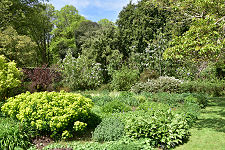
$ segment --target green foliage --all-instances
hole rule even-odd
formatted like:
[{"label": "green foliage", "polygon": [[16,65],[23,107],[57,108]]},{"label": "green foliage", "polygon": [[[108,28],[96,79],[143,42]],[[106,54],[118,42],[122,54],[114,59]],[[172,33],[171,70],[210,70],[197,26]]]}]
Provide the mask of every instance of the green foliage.
[{"label": "green foliage", "polygon": [[28,127],[23,124],[9,118],[6,118],[0,117],[0,131],[1,129],[0,136],[0,149],[5,150],[13,150],[17,148],[15,147],[20,147],[26,149],[30,146],[30,136],[31,132],[29,131],[28,130],[29,127]]},{"label": "green foliage", "polygon": [[60,59],[64,59],[68,50],[71,49],[74,54],[77,54],[77,50],[75,42],[75,37],[74,35],[76,28],[77,30],[81,22],[85,20],[86,19],[82,16],[78,14],[78,11],[74,6],[70,5],[66,5],[58,11],[56,11],[55,16],[54,23],[56,27],[52,32],[52,33],[54,36],[51,43],[50,48],[51,53],[52,51],[53,57],[53,62],[55,62],[55,63]]},{"label": "green foliage", "polygon": [[220,33],[220,30],[222,30],[222,24],[218,25],[216,23],[215,19],[208,17],[204,19],[194,19],[192,25],[189,30],[182,35],[183,36],[174,37],[170,44],[169,48],[167,49],[166,50],[164,54],[164,58],[174,59],[193,62],[206,61],[210,60],[215,61],[223,50],[224,50],[224,46],[225,42],[224,39]]},{"label": "green foliage", "polygon": [[8,59],[12,61],[14,60],[17,64],[19,67],[30,66],[34,66],[35,64],[35,58],[36,54],[35,50],[36,44],[32,41],[30,37],[23,35],[19,35],[16,30],[10,26],[1,32],[0,30],[0,38],[1,36],[0,43],[0,54],[5,56]]},{"label": "green foliage", "polygon": [[96,88],[101,85],[101,84],[103,81],[103,76],[101,66],[101,64],[97,63],[96,64],[93,60],[89,60],[86,56],[82,56],[77,58],[73,58],[71,50],[70,52],[69,50],[66,56],[63,60],[61,64],[62,71],[63,81],[62,81],[65,87],[69,87],[72,90],[76,90],[83,89],[81,90],[88,89],[92,89]]},{"label": "green foliage", "polygon": [[165,77],[162,76],[157,79],[147,80],[149,81],[142,83],[144,82],[139,82],[135,84],[135,85],[131,87],[131,91],[138,93],[141,92],[151,92],[155,93],[160,92],[170,92],[168,93],[174,92],[178,92],[180,91],[180,87],[183,82],[182,80],[176,79],[173,77],[169,77],[165,76]]},{"label": "green foliage", "polygon": [[189,136],[189,132],[190,126],[186,114],[181,114],[173,113],[175,112],[169,110],[167,111],[151,111],[151,110],[147,112],[142,111],[138,111],[126,117],[125,130],[127,136],[134,138],[149,138],[150,145],[159,146],[165,149],[173,147],[181,143]]},{"label": "green foliage", "polygon": [[7,62],[4,56],[0,55],[0,99],[1,99],[0,101],[4,100],[9,96],[7,95],[9,90],[16,87],[20,85],[20,77],[22,74],[16,67],[16,63],[14,62]]},{"label": "green foliage", "polygon": [[171,107],[167,104],[156,102],[147,102],[140,104],[138,108],[138,110],[151,111],[149,110],[154,111],[160,110],[165,111],[166,111],[170,109]]},{"label": "green foliage", "polygon": [[206,107],[208,103],[208,99],[205,95],[201,94],[193,93],[184,93],[180,94],[172,93],[154,93],[156,94],[152,94],[148,99],[150,101],[158,102],[170,105],[172,107],[180,106],[180,104],[182,105],[186,102],[190,102],[198,104],[199,107],[204,108]]},{"label": "green foliage", "polygon": [[100,124],[96,127],[92,137],[94,141],[102,142],[107,141],[115,141],[119,139],[124,136],[124,125],[121,121],[120,119],[114,118],[104,118]]},{"label": "green foliage", "polygon": [[[125,7],[123,9],[119,14],[118,18],[119,18],[116,23],[118,25],[119,33],[119,43],[120,49],[123,54],[125,57],[129,57],[132,51],[136,53],[138,52],[139,53],[143,52],[148,45],[148,41],[149,41],[154,38],[154,34],[158,31],[156,30],[162,28],[166,25],[167,19],[170,13],[166,8],[164,9],[159,6],[155,5],[151,2],[146,0],[142,0],[135,4],[131,2]],[[134,47],[134,50],[130,49],[130,47]]]},{"label": "green foliage", "polygon": [[131,107],[118,100],[114,100],[111,102],[109,102],[105,104],[102,108],[102,112],[107,113],[112,113],[125,112],[133,110],[131,108]]},{"label": "green foliage", "polygon": [[224,82],[225,82],[224,80],[217,80],[213,81],[201,80],[197,80],[193,81],[188,81],[183,83],[181,89],[182,87],[182,92],[200,93],[203,93],[214,96],[220,96],[225,95],[225,86]]},{"label": "green foliage", "polygon": [[125,91],[121,91],[119,95],[114,98],[117,99],[125,104],[129,105],[130,106],[138,106],[139,103],[141,103],[141,101],[145,101],[143,99],[143,97],[136,97],[134,93]]},{"label": "green foliage", "polygon": [[88,125],[87,123],[92,115],[90,111],[93,105],[90,99],[84,97],[78,94],[68,93],[62,92],[58,93],[54,92],[46,92],[34,93],[32,94],[28,92],[19,95],[14,98],[8,99],[6,103],[2,106],[2,112],[12,117],[16,118],[22,122],[26,122],[32,127],[44,133],[50,133],[53,138],[61,137],[66,138],[74,135],[75,133],[83,131]]},{"label": "green foliage", "polygon": [[125,66],[123,66],[120,70],[116,70],[112,75],[112,79],[111,84],[113,89],[123,91],[129,90],[133,84],[135,84],[137,81],[139,76],[139,72],[137,70],[131,69]]},{"label": "green foliage", "polygon": [[[64,144],[60,144],[56,143],[55,144],[51,144],[43,148],[45,149],[42,150],[47,150],[59,148],[71,148],[74,150],[107,150],[141,150],[139,149],[146,150],[153,150],[152,146],[149,145],[149,140],[147,139],[140,139],[136,140],[128,138],[124,138],[118,141],[114,141],[101,143],[95,142],[77,142],[70,143],[65,146]],[[34,149],[30,149],[28,150],[32,150]]]},{"label": "green foliage", "polygon": [[118,69],[121,67],[122,55],[118,49],[117,47],[118,47],[117,41],[118,41],[116,33],[117,33],[117,29],[115,25],[112,23],[105,21],[101,20],[99,25],[99,29],[95,30],[94,31],[85,33],[81,40],[83,43],[81,47],[82,51],[82,56],[84,55],[85,56],[97,63],[100,63],[103,70],[104,78],[104,83],[108,83],[111,79],[112,73],[113,71]]},{"label": "green foliage", "polygon": [[109,102],[110,102],[114,99],[107,94],[106,95],[104,94],[105,95],[94,96],[91,98],[93,102],[97,105],[102,106]]}]

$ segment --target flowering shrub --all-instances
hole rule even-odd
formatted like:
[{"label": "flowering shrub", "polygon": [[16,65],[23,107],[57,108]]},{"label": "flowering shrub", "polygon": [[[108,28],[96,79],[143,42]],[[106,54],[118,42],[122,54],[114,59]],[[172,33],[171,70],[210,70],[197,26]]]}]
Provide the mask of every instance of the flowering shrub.
[{"label": "flowering shrub", "polygon": [[6,61],[4,56],[2,55],[0,55],[0,96],[1,100],[3,100],[8,96],[7,94],[9,90],[20,85],[20,83],[21,83],[19,79],[22,74],[16,67],[16,63],[14,62],[8,62]]},{"label": "flowering shrub", "polygon": [[147,82],[140,82],[131,87],[131,91],[138,93],[141,92],[151,92],[155,93],[160,92],[170,92],[168,93],[174,92],[178,92],[180,91],[180,87],[183,82],[182,80],[176,79],[173,77],[162,76],[157,79],[148,80]]},{"label": "flowering shrub", "polygon": [[16,118],[22,122],[26,122],[32,127],[40,131],[50,133],[52,137],[61,137],[66,138],[73,137],[74,133],[84,130],[88,125],[89,120],[91,120],[91,116],[90,110],[93,104],[91,100],[82,96],[78,94],[61,92],[60,93],[54,92],[46,92],[34,93],[32,94],[28,92],[16,96],[15,98],[9,98],[6,103],[2,106],[2,112],[12,117]]},{"label": "flowering shrub", "polygon": [[63,81],[64,86],[68,87],[72,90],[85,89],[93,89],[101,85],[103,81],[103,76],[101,66],[101,64],[97,63],[96,63],[92,60],[87,60],[89,59],[85,56],[83,56],[76,58],[74,58],[71,51],[69,51],[65,58],[65,59],[62,60],[61,68],[62,68]]}]

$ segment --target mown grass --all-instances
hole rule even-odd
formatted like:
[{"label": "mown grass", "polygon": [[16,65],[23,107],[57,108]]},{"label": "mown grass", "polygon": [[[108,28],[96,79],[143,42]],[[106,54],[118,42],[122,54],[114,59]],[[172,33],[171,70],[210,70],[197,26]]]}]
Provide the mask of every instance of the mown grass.
[{"label": "mown grass", "polygon": [[175,148],[175,150],[225,150],[225,97],[223,98],[211,98],[209,101],[209,105],[206,109],[202,110],[201,114],[199,117],[199,119],[196,124],[191,131],[191,135],[188,142]]}]

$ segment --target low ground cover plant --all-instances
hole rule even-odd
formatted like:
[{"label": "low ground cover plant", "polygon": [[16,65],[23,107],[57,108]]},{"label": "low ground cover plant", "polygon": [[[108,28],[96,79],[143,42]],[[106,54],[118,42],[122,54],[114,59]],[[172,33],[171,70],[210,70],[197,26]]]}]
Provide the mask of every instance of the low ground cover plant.
[{"label": "low ground cover plant", "polygon": [[109,118],[104,118],[100,124],[96,127],[92,137],[94,141],[102,142],[107,141],[115,141],[119,139],[124,136],[124,123],[118,118],[111,117]]},{"label": "low ground cover plant", "polygon": [[[117,141],[106,142],[102,143],[96,142],[73,142],[65,144],[52,144],[45,147],[44,148],[43,150],[48,150],[60,148],[70,148],[74,150],[112,150],[149,150],[153,150],[153,147],[149,145],[149,140],[145,139],[136,139],[124,138]],[[31,148],[28,150],[36,150],[35,148]]]},{"label": "low ground cover plant", "polygon": [[79,94],[60,92],[59,93],[55,92],[46,92],[34,93],[32,94],[28,92],[19,95],[13,98],[9,98],[6,103],[2,106],[2,112],[7,115],[11,117],[17,118],[19,121],[24,122],[28,124],[35,129],[43,133],[47,133],[51,135],[51,137],[56,138],[64,138],[64,139],[73,137],[77,133],[82,132],[86,128],[95,124],[99,120],[92,120],[94,115],[91,114],[91,109],[93,105],[92,101],[89,99],[84,97]]},{"label": "low ground cover plant", "polygon": [[29,127],[26,126],[17,121],[14,120],[10,118],[6,118],[0,117],[0,149],[5,150],[13,150],[17,148],[20,149],[18,148],[28,149],[31,144],[30,137],[32,133],[33,135],[35,134],[31,131],[29,131]]}]

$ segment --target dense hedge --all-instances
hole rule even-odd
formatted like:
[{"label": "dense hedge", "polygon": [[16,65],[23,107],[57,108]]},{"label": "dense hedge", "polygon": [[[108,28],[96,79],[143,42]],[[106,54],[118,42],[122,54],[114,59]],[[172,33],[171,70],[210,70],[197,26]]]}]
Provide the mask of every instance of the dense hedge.
[{"label": "dense hedge", "polygon": [[79,94],[60,92],[59,93],[55,92],[46,92],[34,93],[32,94],[28,92],[19,95],[14,98],[10,98],[2,107],[2,112],[12,117],[16,118],[22,122],[26,122],[31,126],[39,131],[51,134],[51,136],[55,138],[57,137],[68,138],[72,137],[76,133],[84,130],[88,125],[92,125],[96,120],[90,120],[94,118],[90,111],[93,105],[92,101],[89,99],[84,97]]}]

